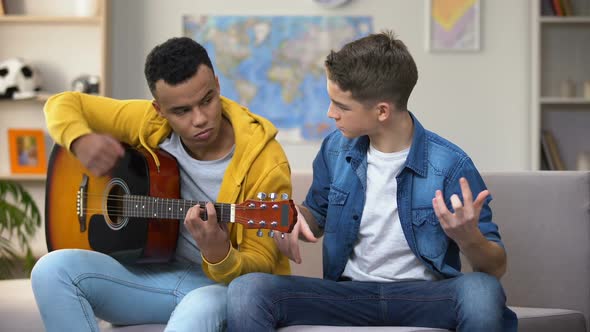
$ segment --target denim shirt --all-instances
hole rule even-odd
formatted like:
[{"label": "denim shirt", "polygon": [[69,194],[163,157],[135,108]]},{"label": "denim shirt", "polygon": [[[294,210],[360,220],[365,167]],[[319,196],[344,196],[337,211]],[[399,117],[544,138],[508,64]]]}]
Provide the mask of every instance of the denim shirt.
[{"label": "denim shirt", "polygon": [[[425,130],[412,113],[409,113],[415,126],[411,146],[405,165],[397,178],[397,203],[402,229],[411,250],[427,267],[439,277],[448,278],[460,275],[461,265],[458,246],[444,232],[434,212],[432,201],[438,188],[442,191],[446,205],[451,212],[450,196],[456,194],[462,199],[459,179],[464,176],[468,181],[474,197],[486,188],[485,184],[471,159],[460,148],[432,132]],[[346,138],[339,131],[335,131],[325,138],[313,164],[313,182],[303,204],[309,209],[324,232],[323,249],[323,271],[325,279],[339,280],[357,240],[366,196],[367,152],[369,145],[369,138],[364,136],[353,139]],[[488,195],[481,211],[479,222],[479,229],[488,240],[496,242],[503,247],[497,225],[492,222],[492,212],[489,206],[492,197]]]}]

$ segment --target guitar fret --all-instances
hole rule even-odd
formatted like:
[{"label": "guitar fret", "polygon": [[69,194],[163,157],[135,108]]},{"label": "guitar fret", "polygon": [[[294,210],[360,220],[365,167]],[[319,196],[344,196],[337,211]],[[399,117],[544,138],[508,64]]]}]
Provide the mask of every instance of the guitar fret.
[{"label": "guitar fret", "polygon": [[148,201],[150,207],[148,216],[151,217],[153,217],[155,215],[156,209],[156,200],[152,198],[151,197]]}]

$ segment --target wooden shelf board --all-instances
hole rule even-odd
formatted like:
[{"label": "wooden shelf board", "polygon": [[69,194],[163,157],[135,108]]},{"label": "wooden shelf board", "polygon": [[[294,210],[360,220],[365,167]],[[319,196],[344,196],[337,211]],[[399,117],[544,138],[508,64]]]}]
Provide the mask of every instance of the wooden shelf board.
[{"label": "wooden shelf board", "polygon": [[48,93],[40,93],[36,96],[36,100],[40,102],[45,102],[54,94]]},{"label": "wooden shelf board", "polygon": [[586,98],[572,98],[552,97],[541,97],[540,100],[541,104],[548,104],[569,105],[586,105],[590,106],[590,99]]},{"label": "wooden shelf board", "polygon": [[33,102],[37,102],[44,103],[54,94],[48,93],[39,93],[38,95],[32,98],[22,99],[14,100],[16,99],[0,99],[0,102],[9,103]]},{"label": "wooden shelf board", "polygon": [[101,20],[101,17],[87,17],[53,16],[38,16],[16,15],[5,15],[0,17],[0,23],[37,23],[60,24],[100,24]]},{"label": "wooden shelf board", "polygon": [[23,181],[46,181],[46,175],[44,174],[0,174],[0,180],[4,180]]},{"label": "wooden shelf board", "polygon": [[590,24],[590,16],[569,16],[565,17],[551,16],[542,16],[544,17],[540,17],[540,22],[546,24]]}]

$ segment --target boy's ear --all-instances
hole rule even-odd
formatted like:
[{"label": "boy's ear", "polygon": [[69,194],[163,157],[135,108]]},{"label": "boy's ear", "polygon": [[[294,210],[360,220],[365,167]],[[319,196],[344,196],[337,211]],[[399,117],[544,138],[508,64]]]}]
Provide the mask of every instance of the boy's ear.
[{"label": "boy's ear", "polygon": [[391,103],[381,102],[377,104],[378,119],[381,121],[387,120],[391,115],[391,114],[394,110],[392,109],[393,105]]},{"label": "boy's ear", "polygon": [[160,106],[157,102],[158,101],[153,100],[152,103],[152,105],[158,114],[161,116],[163,115]]}]

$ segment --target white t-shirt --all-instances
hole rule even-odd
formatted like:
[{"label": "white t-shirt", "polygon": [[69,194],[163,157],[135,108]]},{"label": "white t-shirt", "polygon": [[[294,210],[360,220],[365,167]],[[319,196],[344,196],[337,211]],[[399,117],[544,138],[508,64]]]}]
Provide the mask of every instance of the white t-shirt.
[{"label": "white t-shirt", "polygon": [[396,177],[402,169],[409,153],[409,148],[400,152],[388,153],[379,152],[371,144],[367,156],[367,180],[366,199],[360,224],[359,236],[352,253],[343,272],[344,276],[356,281],[381,282],[412,280],[435,280],[436,276],[416,257],[409,247],[401,226],[397,203],[397,182]]}]

